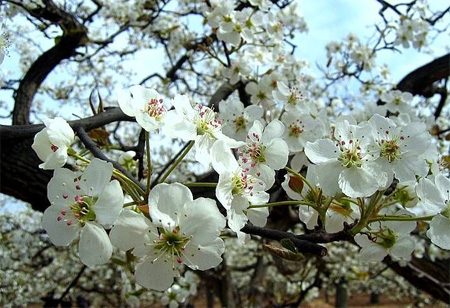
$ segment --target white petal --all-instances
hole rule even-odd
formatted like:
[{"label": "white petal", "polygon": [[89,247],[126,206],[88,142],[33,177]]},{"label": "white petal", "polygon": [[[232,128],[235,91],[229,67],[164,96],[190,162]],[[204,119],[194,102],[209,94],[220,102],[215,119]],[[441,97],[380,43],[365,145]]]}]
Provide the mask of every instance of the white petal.
[{"label": "white petal", "polygon": [[217,140],[213,145],[211,149],[211,159],[212,165],[215,171],[220,174],[224,173],[224,172],[237,170],[238,164],[235,157],[228,146],[227,146],[223,140]]},{"label": "white petal", "polygon": [[94,222],[87,222],[81,231],[80,237],[79,248],[79,252],[80,260],[86,265],[90,267],[92,266],[106,263],[110,258],[112,254],[113,248],[109,238],[106,232],[103,227],[98,224]]},{"label": "white petal", "polygon": [[48,119],[48,121],[44,121],[47,127],[49,128],[47,132],[49,140],[58,147],[64,146],[69,147],[73,141],[74,137],[74,133],[67,121],[59,117],[52,119]]},{"label": "white petal", "polygon": [[80,229],[81,229],[77,221],[73,221],[74,223],[68,227],[67,222],[62,220],[58,222],[57,217],[61,215],[61,210],[67,210],[67,206],[58,205],[54,205],[47,208],[44,213],[42,225],[49,235],[50,239],[54,245],[59,246],[66,246],[70,244],[77,236]]},{"label": "white petal", "polygon": [[328,139],[320,139],[312,143],[307,141],[305,148],[305,153],[309,160],[316,164],[327,162],[331,160],[336,160],[339,156],[340,152],[336,146],[334,142]]},{"label": "white petal", "polygon": [[339,186],[342,190],[342,192],[348,196],[353,198],[362,197],[367,197],[375,193],[378,189],[378,183],[375,177],[373,177],[371,173],[362,168],[352,167],[350,168],[345,168],[340,175],[338,180]]},{"label": "white petal", "polygon": [[166,228],[170,226],[173,227],[177,225],[178,215],[182,215],[184,204],[193,200],[192,193],[187,187],[177,183],[169,184],[163,183],[155,186],[151,191],[149,197],[149,203],[150,213],[153,223]]},{"label": "white petal", "polygon": [[229,172],[225,172],[220,174],[219,175],[219,180],[216,187],[216,194],[217,198],[220,202],[224,208],[229,209],[231,205],[232,198],[233,198],[232,194],[233,184],[232,180],[234,174]]},{"label": "white petal", "polygon": [[341,192],[341,188],[339,186],[338,181],[340,174],[344,169],[338,161],[329,161],[331,162],[321,164],[316,166],[314,170],[316,172],[318,185],[320,186],[324,194],[328,196],[333,196]]},{"label": "white petal", "polygon": [[258,164],[252,169],[251,170],[251,174],[253,175],[260,174],[259,179],[261,179],[265,184],[266,189],[269,189],[274,184],[275,180],[275,171],[271,168],[265,164]]},{"label": "white petal", "polygon": [[318,218],[318,213],[313,208],[302,205],[300,205],[299,210],[299,217],[301,221],[305,223],[308,229],[310,230],[314,229],[317,224]]},{"label": "white petal", "polygon": [[269,214],[269,211],[267,207],[262,207],[264,208],[252,208],[248,209],[247,214],[247,216],[249,220],[252,224],[256,226],[263,227],[265,226],[267,222],[267,218]]},{"label": "white petal", "polygon": [[177,94],[172,101],[172,105],[174,106],[177,113],[181,114],[185,116],[189,119],[193,119],[194,118],[196,113],[191,104],[187,95],[181,95]]},{"label": "white petal", "polygon": [[136,282],[147,289],[151,289],[159,291],[163,291],[169,288],[172,284],[174,280],[174,277],[178,275],[178,271],[172,267],[172,263],[162,257],[159,258],[155,261],[149,257],[144,262],[137,264],[135,272]]},{"label": "white petal", "polygon": [[398,238],[394,245],[394,246],[389,249],[389,254],[395,259],[406,259],[406,260],[410,258],[413,251],[414,251],[416,243],[414,239],[414,238],[407,236],[403,236]]},{"label": "white petal", "polygon": [[228,100],[223,100],[219,103],[219,107],[220,115],[225,118],[233,118],[242,114],[244,110],[244,106],[242,102],[239,101],[239,99],[230,99]]},{"label": "white petal", "polygon": [[227,211],[227,215],[228,225],[232,230],[236,232],[241,230],[244,227],[248,220],[247,216],[245,215],[243,211],[247,209],[249,205],[248,200],[245,198],[241,196],[237,196],[232,200],[231,210]]},{"label": "white petal", "polygon": [[143,128],[148,132],[154,131],[158,129],[160,127],[160,123],[162,123],[154,117],[152,117],[147,113],[138,113],[136,116],[136,122]]},{"label": "white petal", "polygon": [[283,140],[279,138],[275,138],[277,139],[273,139],[265,150],[264,153],[266,160],[267,165],[275,170],[283,169],[286,165],[288,160],[289,151],[287,143]]},{"label": "white petal", "polygon": [[65,168],[59,168],[54,170],[54,174],[47,187],[47,196],[50,202],[55,204],[59,203],[67,206],[75,201],[75,197],[79,194],[75,187],[74,180],[77,176],[77,174]]},{"label": "white petal", "polygon": [[417,185],[416,192],[420,200],[419,204],[432,214],[439,213],[444,207],[444,200],[438,188],[429,180],[429,179],[425,178],[420,180],[419,184]]},{"label": "white petal", "polygon": [[34,141],[32,145],[33,150],[35,151],[37,155],[42,161],[46,161],[47,159],[53,152],[51,148],[51,143],[48,138],[48,133],[47,135],[48,128],[44,128],[44,129],[37,133],[34,137]]},{"label": "white petal", "polygon": [[223,240],[217,237],[215,240],[211,242],[206,245],[187,245],[187,246],[182,258],[184,263],[194,270],[206,270],[218,266],[222,261],[221,255],[224,253],[225,247]]},{"label": "white petal", "polygon": [[197,126],[192,122],[180,116],[175,110],[171,110],[164,116],[162,130],[164,134],[172,138],[179,138],[186,142],[187,141],[194,140],[197,135]]},{"label": "white petal", "polygon": [[427,231],[427,235],[433,243],[443,249],[450,250],[450,219],[442,215],[438,214],[431,221],[429,230]]},{"label": "white petal", "polygon": [[435,177],[435,181],[436,185],[440,192],[442,197],[447,200],[450,200],[450,179],[441,173]]},{"label": "white petal", "polygon": [[93,158],[90,163],[86,168],[81,178],[80,182],[80,186],[86,191],[89,196],[99,196],[105,187],[110,181],[112,175],[113,169],[113,165],[97,158]]},{"label": "white petal", "polygon": [[283,123],[281,121],[277,120],[273,120],[265,127],[261,140],[263,144],[267,144],[275,138],[279,138],[283,135],[285,127]]},{"label": "white petal", "polygon": [[114,180],[109,183],[105,187],[94,206],[94,211],[96,215],[96,221],[103,225],[112,225],[118,218],[123,206],[123,201],[124,197],[120,183],[116,180]]},{"label": "white petal", "polygon": [[368,246],[362,248],[360,252],[360,257],[362,261],[369,262],[381,262],[385,257],[388,254],[386,250],[382,246],[375,243],[373,243]]},{"label": "white petal", "polygon": [[158,239],[156,227],[143,215],[128,209],[124,209],[112,229],[109,234],[112,244],[121,250],[126,251],[135,247],[142,245],[147,242]]},{"label": "white petal", "polygon": [[132,117],[136,115],[139,111],[139,109],[143,108],[143,105],[137,104],[133,94],[135,91],[139,91],[143,87],[139,85],[135,86],[134,86],[129,89],[119,89],[117,93],[117,97],[119,106],[123,112],[127,115]]},{"label": "white petal", "polygon": [[397,163],[392,165],[396,178],[403,184],[414,184],[416,181],[416,175],[421,177],[425,176],[428,172],[428,166],[425,160],[420,158],[416,156],[410,156],[406,157],[402,157]]},{"label": "white petal", "polygon": [[188,236],[192,235],[193,237],[191,241],[193,245],[208,243],[220,235],[221,230],[225,227],[226,222],[225,219],[218,209],[216,203],[213,199],[205,198],[199,198],[197,199],[186,203],[183,212],[180,216],[179,223],[180,231]]}]

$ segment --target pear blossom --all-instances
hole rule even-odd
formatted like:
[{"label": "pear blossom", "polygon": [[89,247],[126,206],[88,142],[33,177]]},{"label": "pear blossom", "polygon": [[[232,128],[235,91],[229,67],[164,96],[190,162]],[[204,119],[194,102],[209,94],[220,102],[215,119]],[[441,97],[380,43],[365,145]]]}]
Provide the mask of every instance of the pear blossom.
[{"label": "pear blossom", "polygon": [[[355,236],[354,238],[357,244],[361,247],[360,256],[361,260],[365,262],[379,262],[383,260],[385,256],[389,255],[395,260],[409,260],[416,245],[416,239],[410,236],[410,232],[414,230],[416,226],[416,222],[412,221],[407,222],[403,221],[383,221],[380,223],[373,223],[369,225],[370,229]],[[394,216],[412,216],[412,214],[405,210],[399,210]]]},{"label": "pear blossom", "polygon": [[156,130],[160,128],[163,119],[167,111],[163,97],[155,90],[151,89],[147,89],[139,85],[135,85],[127,89],[120,89],[118,92],[118,101],[120,109],[127,115],[136,118],[137,123],[148,132]]},{"label": "pear blossom", "polygon": [[215,141],[220,139],[225,140],[227,144],[230,148],[235,148],[244,144],[228,137],[222,133],[222,121],[217,117],[217,113],[210,108],[199,104],[191,105],[189,98],[185,95],[176,95],[172,102],[175,109],[168,112],[164,121],[163,132],[168,136],[174,138],[180,138],[184,141],[196,140],[194,146],[196,151],[195,156],[196,160],[206,166],[210,165],[210,150]]},{"label": "pear blossom", "polygon": [[224,76],[230,79],[230,83],[233,85],[237,83],[243,75],[244,77],[248,76],[251,72],[251,68],[246,60],[242,59],[239,59],[234,61],[233,62],[230,68],[225,68],[223,72]]},{"label": "pear blossom", "polygon": [[367,163],[375,158],[369,151],[369,145],[373,142],[371,138],[371,131],[368,124],[360,125],[350,124],[348,120],[341,120],[336,123],[334,136],[336,141],[328,139],[319,139],[313,143],[307,142],[305,149],[305,153],[312,162],[317,165],[317,171],[318,183],[326,195],[333,196],[341,191],[351,198],[370,196],[378,189],[378,181]]},{"label": "pear blossom", "polygon": [[38,166],[42,169],[55,169],[63,166],[67,162],[68,156],[67,152],[69,148],[74,141],[74,132],[68,123],[63,119],[59,117],[55,117],[57,118],[44,120],[45,128],[36,134],[32,146],[37,155],[43,162],[43,163]]},{"label": "pear blossom", "polygon": [[262,118],[264,110],[259,106],[255,106],[251,105],[244,108],[244,105],[239,99],[234,98],[224,101],[219,102],[219,114],[222,119],[223,123],[223,133],[231,138],[241,141],[245,141],[245,138],[250,127],[248,125],[249,123],[253,124],[254,121],[257,120],[264,122]]},{"label": "pear blossom", "polygon": [[246,85],[245,89],[247,93],[251,95],[250,101],[254,105],[262,106],[264,108],[268,110],[272,108],[275,104],[274,100],[271,92],[277,88],[277,80],[281,77],[275,72],[273,72],[269,75],[265,75],[260,79],[258,83],[251,81]]},{"label": "pear blossom", "polygon": [[300,114],[292,112],[286,111],[282,116],[281,121],[285,126],[285,130],[283,135],[283,139],[285,140],[288,145],[290,152],[298,152],[303,151],[305,145],[307,141],[314,141],[319,138],[323,137],[325,132],[325,127],[321,121],[317,119],[313,119],[309,114]]},{"label": "pear blossom", "polygon": [[393,91],[384,92],[380,97],[381,100],[386,103],[385,108],[394,113],[397,112],[408,113],[412,110],[412,106],[410,104],[413,99],[413,95],[408,92],[402,92],[398,90],[391,90]]},{"label": "pear blossom", "polygon": [[434,244],[444,249],[450,250],[450,179],[441,173],[439,173],[434,179],[434,184],[430,179],[426,178],[421,179],[418,184],[416,190],[419,201],[418,206],[424,209],[427,214],[436,215],[431,221],[429,230],[427,231],[427,235]]},{"label": "pear blossom", "polygon": [[265,128],[260,121],[255,121],[249,131],[246,138],[246,145],[240,148],[239,149],[239,160],[243,167],[248,169],[250,174],[260,174],[260,177],[269,189],[274,183],[274,179],[275,171],[285,167],[288,160],[289,151],[287,143],[281,138],[285,128],[283,123],[278,120],[272,120]]},{"label": "pear blossom", "polygon": [[212,162],[213,168],[219,173],[219,178],[216,189],[216,197],[227,211],[227,219],[229,227],[237,233],[239,239],[244,239],[245,235],[240,230],[244,227],[249,219],[254,225],[264,227],[266,224],[269,213],[267,207],[248,209],[249,205],[261,205],[267,203],[270,196],[265,190],[265,184],[262,180],[258,178],[258,173],[254,176],[248,173],[248,169],[240,167],[238,163],[228,147],[225,145],[224,141],[217,141],[212,148]]},{"label": "pear blossom", "polygon": [[[135,272],[136,281],[145,288],[163,291],[170,287],[184,264],[195,270],[204,270],[212,268],[220,264],[222,260],[221,256],[224,251],[224,243],[220,237],[220,232],[225,226],[225,219],[219,211],[214,200],[206,198],[199,198],[194,200],[192,194],[188,188],[178,183],[170,184],[163,183],[155,186],[151,191],[149,197],[149,204],[151,221],[143,215],[128,212],[119,223],[119,229],[112,228],[111,235],[114,245],[122,249],[133,249],[132,253],[140,260],[136,267]],[[137,230],[128,227],[137,224]]]},{"label": "pear blossom", "polygon": [[303,92],[300,88],[294,87],[289,88],[284,82],[280,81],[277,84],[277,89],[272,91],[272,94],[276,102],[283,104],[286,111],[298,112],[301,111],[302,104],[305,100]]},{"label": "pear blossom", "polygon": [[387,188],[392,182],[394,175],[403,185],[412,184],[416,182],[416,176],[425,176],[428,172],[428,166],[425,159],[418,157],[427,150],[430,144],[430,137],[425,124],[420,122],[412,123],[404,127],[397,126],[392,120],[376,114],[369,121],[372,128],[372,134],[375,142],[371,144],[371,152],[377,157],[373,162],[373,167],[374,171],[378,176],[380,187]]},{"label": "pear blossom", "polygon": [[81,175],[64,168],[56,169],[53,177],[48,184],[48,198],[51,204],[44,212],[42,225],[49,235],[51,242],[58,246],[67,246],[80,234],[79,249],[79,256],[83,263],[90,266],[106,263],[111,256],[113,248],[105,229],[112,226],[121,213],[124,196],[118,180],[110,181],[113,169],[112,164],[94,158]]}]

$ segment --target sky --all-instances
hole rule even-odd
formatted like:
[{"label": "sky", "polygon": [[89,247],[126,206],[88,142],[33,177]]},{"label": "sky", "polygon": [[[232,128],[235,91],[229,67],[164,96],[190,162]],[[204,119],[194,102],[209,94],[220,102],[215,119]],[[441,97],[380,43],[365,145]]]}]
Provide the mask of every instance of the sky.
[{"label": "sky", "polygon": [[[339,41],[351,33],[355,34],[362,39],[363,42],[374,33],[374,24],[381,21],[378,12],[382,6],[376,1],[338,0],[329,1],[327,0],[321,0],[309,1],[299,1],[299,9],[308,25],[309,33],[300,35],[299,42],[299,55],[309,61],[313,65],[312,69],[315,70],[314,63],[325,63],[326,55],[325,45],[332,40]],[[433,43],[434,52],[431,54],[420,53],[411,48],[407,50],[401,49],[401,54],[388,51],[381,52],[377,56],[377,63],[381,64],[385,63],[390,68],[394,81],[398,82],[406,75],[413,70],[443,55],[449,51],[449,36],[442,35],[440,39]],[[437,7],[447,6],[449,2],[445,1],[431,0],[430,4]],[[400,1],[388,1],[394,3]]]}]

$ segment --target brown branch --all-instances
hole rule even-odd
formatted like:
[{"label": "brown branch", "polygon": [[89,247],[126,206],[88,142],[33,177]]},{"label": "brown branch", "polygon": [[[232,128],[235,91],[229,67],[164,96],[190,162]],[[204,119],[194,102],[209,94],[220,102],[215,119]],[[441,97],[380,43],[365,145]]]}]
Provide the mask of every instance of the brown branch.
[{"label": "brown branch", "polygon": [[327,255],[327,249],[324,247],[311,242],[306,240],[300,239],[294,234],[290,232],[286,232],[272,229],[258,227],[247,224],[240,230],[243,232],[248,234],[257,235],[269,239],[280,241],[286,238],[290,239],[295,245],[299,252],[304,253],[310,253],[322,257]]},{"label": "brown branch", "polygon": [[93,140],[89,137],[85,130],[82,126],[76,126],[75,131],[83,144],[94,156],[108,162],[112,163],[114,167],[143,189],[145,191],[145,186],[131,175],[126,169],[117,162],[112,160],[105,155],[97,146]]},{"label": "brown branch", "polygon": [[434,95],[433,87],[433,83],[437,81],[441,80],[450,76],[450,53],[449,53],[426,64],[413,71],[404,77],[398,84],[396,88],[401,91],[405,92],[409,92],[416,96],[418,94],[426,97],[430,97]]},{"label": "brown branch", "polygon": [[44,0],[45,7],[39,7],[30,11],[31,15],[37,18],[46,20],[54,24],[58,24],[63,30],[63,34],[57,44],[39,56],[33,63],[21,81],[15,95],[15,102],[12,122],[16,125],[22,125],[29,124],[29,116],[33,99],[42,83],[45,79],[55,68],[62,60],[72,57],[75,53],[75,49],[87,43],[88,39],[87,34],[87,29],[84,25],[80,24],[74,16],[60,9],[50,0]]}]

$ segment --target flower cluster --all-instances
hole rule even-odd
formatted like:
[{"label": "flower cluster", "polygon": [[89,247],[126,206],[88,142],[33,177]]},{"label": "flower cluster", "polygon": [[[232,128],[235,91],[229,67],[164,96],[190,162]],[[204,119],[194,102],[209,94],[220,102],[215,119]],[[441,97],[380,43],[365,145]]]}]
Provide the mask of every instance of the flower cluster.
[{"label": "flower cluster", "polygon": [[[226,226],[241,245],[251,237],[245,231],[251,227],[265,228],[272,206],[292,206],[306,229],[351,235],[360,247],[359,260],[380,262],[387,254],[395,260],[408,261],[418,243],[409,235],[418,226],[417,221],[428,221],[427,229],[419,230],[440,248],[449,249],[450,213],[450,179],[438,166],[438,147],[433,142],[427,126],[415,113],[410,104],[414,95],[394,90],[377,93],[384,105],[362,112],[329,117],[329,111],[335,112],[344,101],[330,98],[330,105],[319,99],[310,77],[297,72],[308,64],[296,61],[285,49],[285,38],[293,29],[306,30],[295,17],[298,13],[271,9],[268,0],[250,0],[238,11],[235,2],[210,0],[202,13],[216,43],[220,42],[226,54],[222,56],[207,38],[197,48],[222,65],[214,74],[227,78],[226,86],[239,87],[239,97],[230,95],[218,103],[218,113],[193,91],[193,96],[177,94],[171,99],[166,98],[172,89],[147,89],[140,85],[118,90],[118,105],[124,114],[135,119],[145,141],[118,155],[115,147],[105,147],[119,162],[115,165],[93,157],[85,150],[78,151],[71,147],[76,137],[69,124],[61,118],[44,120],[45,128],[36,135],[32,147],[42,161],[41,168],[55,170],[47,189],[50,205],[43,215],[43,226],[52,242],[59,247],[77,243],[80,261],[90,267],[106,263],[111,260],[130,269],[136,282],[143,288],[166,292],[162,302],[172,308],[183,302],[196,286],[194,282],[174,279],[184,274],[186,280],[191,271],[212,269],[220,264],[226,247],[221,235]],[[337,70],[326,77],[334,81],[343,76],[372,72],[375,66],[375,52],[353,35],[348,35],[342,43],[333,42],[327,45],[328,66]],[[218,183],[166,183],[169,176],[181,163],[192,148],[195,152],[193,161],[214,170],[218,176]],[[186,143],[186,147],[165,168],[152,164],[149,136],[176,139]],[[417,46],[426,38],[426,28],[404,19],[397,34],[403,45],[418,36]],[[154,25],[161,37],[175,35],[186,38],[166,47],[177,55],[192,37],[176,27],[168,31],[160,21]],[[190,188],[201,186],[215,191],[214,198],[195,197]],[[282,252],[301,258],[296,246],[287,248],[285,241]],[[143,8],[139,7],[132,19],[139,24]],[[128,172],[139,177],[130,179]],[[125,18],[116,12],[117,19]]]}]

